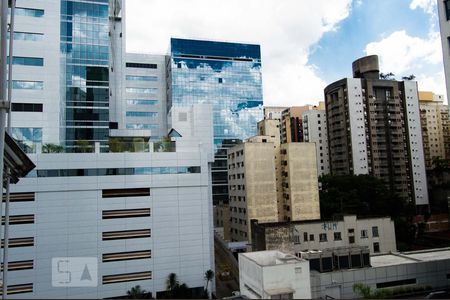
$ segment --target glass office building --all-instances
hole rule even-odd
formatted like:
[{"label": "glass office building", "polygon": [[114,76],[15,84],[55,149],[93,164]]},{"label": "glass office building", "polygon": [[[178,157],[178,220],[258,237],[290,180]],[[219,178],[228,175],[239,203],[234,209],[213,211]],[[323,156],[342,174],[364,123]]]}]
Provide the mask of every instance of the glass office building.
[{"label": "glass office building", "polygon": [[172,38],[171,43],[171,57],[170,70],[171,82],[169,86],[168,101],[168,109],[172,106],[189,106],[196,103],[207,103],[213,105],[213,111],[215,155],[215,162],[212,169],[213,191],[214,204],[220,201],[228,201],[227,158],[226,149],[247,138],[257,134],[257,122],[263,119],[263,104],[260,45],[178,39]]},{"label": "glass office building", "polygon": [[94,141],[99,141],[103,147],[106,146],[107,139],[109,132],[109,21],[109,0],[81,1],[61,0],[61,47],[62,63],[61,67],[62,79],[61,115],[63,119],[62,123],[65,128],[65,134],[62,138],[68,151],[75,150],[80,141],[86,141],[92,145]]}]

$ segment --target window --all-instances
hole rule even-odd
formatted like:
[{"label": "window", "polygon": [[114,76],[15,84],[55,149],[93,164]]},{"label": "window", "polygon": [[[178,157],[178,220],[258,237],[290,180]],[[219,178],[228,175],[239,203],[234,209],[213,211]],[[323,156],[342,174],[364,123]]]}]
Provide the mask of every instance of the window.
[{"label": "window", "polygon": [[128,100],[127,99],[127,104],[130,105],[155,105],[159,102],[156,100],[150,100],[136,99],[130,100],[132,99]]},{"label": "window", "polygon": [[300,244],[300,236],[298,235],[294,235],[294,244]]},{"label": "window", "polygon": [[131,188],[129,189],[108,189],[102,190],[102,198],[108,198],[127,197],[135,197],[150,196],[150,188]]},{"label": "window", "polygon": [[157,117],[158,113],[156,112],[145,112],[131,111],[127,111],[126,114],[127,117]]},{"label": "window", "polygon": [[218,83],[221,83],[219,84],[223,83],[223,78],[218,78]]},{"label": "window", "polygon": [[335,241],[339,241],[342,240],[341,233],[342,232],[334,232],[334,239]]},{"label": "window", "polygon": [[127,129],[137,129],[141,130],[144,129],[158,129],[159,127],[160,126],[155,124],[151,124],[133,123],[127,123],[126,126]]},{"label": "window", "polygon": [[42,128],[19,128],[15,127],[11,129],[12,136],[18,143],[21,148],[27,153],[34,153],[36,150],[36,144],[38,144],[42,143]]},{"label": "window", "polygon": [[361,238],[368,238],[368,231],[366,230],[361,230]]},{"label": "window", "polygon": [[127,93],[131,93],[146,94],[154,94],[156,93],[158,89],[156,88],[141,88],[131,87],[127,87],[126,90]]},{"label": "window", "polygon": [[43,90],[43,81],[29,81],[17,80],[13,80],[12,84],[12,88],[15,89],[36,90]]},{"label": "window", "polygon": [[109,284],[123,282],[135,281],[144,280],[148,280],[152,279],[152,274],[151,270],[146,272],[140,272],[123,274],[111,275],[106,275],[102,277],[102,283],[105,284]]},{"label": "window", "polygon": [[17,7],[16,6],[15,13],[16,15],[21,16],[40,17],[44,16],[44,10],[40,9],[25,8]]},{"label": "window", "polygon": [[355,237],[353,236],[349,236],[349,243],[351,244],[355,243]]},{"label": "window", "polygon": [[[13,65],[33,66],[43,66],[44,60],[43,58],[25,57],[23,57],[13,56],[13,62],[12,60]],[[9,64],[9,58],[8,56],[7,61]]]},{"label": "window", "polygon": [[348,229],[348,233],[350,234],[354,234],[354,229]]},{"label": "window", "polygon": [[131,81],[157,81],[158,79],[158,77],[156,76],[144,76],[130,75],[126,75],[126,80]]},{"label": "window", "polygon": [[110,210],[106,210],[102,212],[102,219],[109,219],[126,218],[147,217],[151,216],[150,212],[150,208],[145,208],[147,209],[138,209]]},{"label": "window", "polygon": [[304,241],[307,242],[308,240],[308,233],[305,232],[304,235]]},{"label": "window", "polygon": [[319,241],[322,242],[327,242],[327,235],[326,233],[322,233],[320,234],[319,235]]},{"label": "window", "polygon": [[139,230],[131,230],[117,231],[103,232],[102,235],[102,239],[103,241],[110,240],[129,239],[140,238],[147,238],[151,237],[151,230],[149,229],[143,229]]},{"label": "window", "polygon": [[[43,36],[45,36],[41,33],[22,32],[14,32],[14,37],[13,35],[14,40],[33,41],[39,41],[43,40]],[[7,37],[9,40],[9,35]]]},{"label": "window", "polygon": [[373,242],[374,253],[379,253],[380,251],[380,247],[379,242],[375,242],[374,244]]},{"label": "window", "polygon": [[372,229],[372,236],[375,237],[379,237],[379,233],[378,228],[377,226],[373,226]]},{"label": "window", "polygon": [[151,258],[151,250],[144,250],[142,251],[121,252],[115,253],[103,254],[102,257],[102,262],[122,261],[127,260],[147,259]]},{"label": "window", "polygon": [[157,69],[157,64],[151,64],[137,63],[133,63],[127,62],[126,65],[127,68],[142,68],[153,69]]},{"label": "window", "polygon": [[309,236],[309,240],[312,241],[314,241],[314,234],[310,234]]},{"label": "window", "polygon": [[378,283],[377,282],[376,287],[377,289],[382,288],[384,288],[398,286],[413,284],[416,284],[417,281],[416,278],[412,278],[414,279],[407,279],[394,281]]},{"label": "window", "polygon": [[12,103],[12,111],[21,112],[43,112],[43,104],[35,103]]},{"label": "window", "polygon": [[450,0],[444,0],[444,7],[446,15],[446,20],[449,21],[450,19]]}]

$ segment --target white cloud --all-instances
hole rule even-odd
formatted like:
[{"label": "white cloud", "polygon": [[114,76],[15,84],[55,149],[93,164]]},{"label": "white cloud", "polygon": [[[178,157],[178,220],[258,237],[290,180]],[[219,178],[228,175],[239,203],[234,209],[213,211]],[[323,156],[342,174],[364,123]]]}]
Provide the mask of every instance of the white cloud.
[{"label": "white cloud", "polygon": [[436,0],[412,0],[410,4],[410,9],[414,10],[418,8],[420,8],[424,10],[426,12],[430,14],[432,14],[434,11],[436,7]]},{"label": "white cloud", "polygon": [[382,72],[393,72],[398,78],[414,74],[421,90],[430,90],[437,93],[445,94],[445,81],[443,77],[442,64],[442,49],[440,36],[438,32],[430,32],[426,38],[413,37],[407,34],[403,29],[402,31],[397,31],[379,41],[370,43],[366,46],[365,51],[367,55],[377,54],[380,58],[380,68]]},{"label": "white cloud", "polygon": [[274,0],[192,0],[188,1],[178,0],[127,0],[127,50],[133,52],[166,53],[170,37],[179,37],[256,43],[262,46],[264,101],[266,105],[298,105],[317,102],[323,98],[323,90],[325,83],[318,77],[313,66],[308,64],[308,57],[312,46],[316,44],[325,33],[336,29],[337,25],[349,15],[352,0],[319,0],[309,1],[287,0],[280,1]]}]

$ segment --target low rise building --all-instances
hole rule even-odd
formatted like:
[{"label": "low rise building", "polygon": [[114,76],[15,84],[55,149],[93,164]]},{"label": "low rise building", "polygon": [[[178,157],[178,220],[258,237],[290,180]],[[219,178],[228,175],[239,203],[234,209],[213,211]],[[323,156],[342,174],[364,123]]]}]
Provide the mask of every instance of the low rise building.
[{"label": "low rise building", "polygon": [[265,251],[261,252],[256,252],[239,254],[239,279],[241,296],[244,296],[250,299],[310,299],[312,295],[311,290],[309,266],[308,261],[295,256],[276,251]]},{"label": "low rise building", "polygon": [[[354,284],[361,283],[369,287],[373,291],[385,290],[399,294],[393,296],[405,296],[412,297],[415,290],[428,291],[439,289],[448,289],[450,285],[450,248],[428,250],[400,253],[396,252],[380,255],[369,256],[368,251],[358,247],[344,248],[329,251],[309,251],[299,253],[299,261],[294,261],[293,256],[275,251],[266,251],[242,254],[238,255],[240,262],[239,266],[241,294],[251,299],[284,297],[284,299],[301,298],[324,299],[347,299],[362,298],[353,290]],[[297,265],[302,267],[297,273]],[[309,266],[301,262],[308,261]],[[311,293],[308,297],[305,293]],[[309,278],[305,278],[307,273]]]},{"label": "low rise building", "polygon": [[300,221],[276,223],[263,223],[255,220],[251,220],[252,234],[252,248],[254,251],[273,250],[279,250],[296,255],[302,251],[330,249],[340,247],[349,247],[360,246],[367,247],[371,254],[375,254],[388,253],[397,251],[396,243],[394,222],[389,217],[379,218],[369,218],[359,219],[353,215],[351,216],[344,216],[342,220],[328,221],[321,220],[311,221]]}]

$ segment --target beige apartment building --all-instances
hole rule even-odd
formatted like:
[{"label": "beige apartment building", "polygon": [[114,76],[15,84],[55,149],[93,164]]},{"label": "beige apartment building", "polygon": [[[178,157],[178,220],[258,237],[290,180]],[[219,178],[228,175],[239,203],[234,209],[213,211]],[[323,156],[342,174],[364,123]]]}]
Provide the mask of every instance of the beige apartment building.
[{"label": "beige apartment building", "polygon": [[420,114],[424,149],[426,169],[430,171],[433,167],[433,159],[436,158],[446,159],[450,158],[450,149],[449,110],[447,105],[444,105],[444,95],[437,95],[431,92],[424,92],[420,91],[419,96]]},{"label": "beige apartment building", "polygon": [[284,214],[282,222],[283,221],[320,220],[320,209],[317,174],[316,153],[315,143],[288,143],[281,145],[281,166],[282,196],[284,203],[283,208]]},{"label": "beige apartment building", "polygon": [[324,102],[319,102],[319,105],[317,106],[312,105],[298,106],[287,108],[282,112],[280,132],[281,132],[281,143],[299,142],[304,142],[303,123],[303,113],[307,111],[314,110],[325,110],[325,106]]},{"label": "beige apartment building", "polygon": [[274,138],[267,136],[257,136],[250,139],[246,142],[238,145],[228,150],[228,163],[230,222],[230,237],[231,241],[248,241],[250,234],[250,219],[265,220],[264,222],[278,222],[278,213],[275,164],[275,145]]},{"label": "beige apartment building", "polygon": [[[279,140],[276,135],[257,136],[252,138],[247,141],[228,150],[228,160],[230,207],[230,241],[249,241],[251,236],[250,220],[254,219],[267,223],[285,221],[315,220],[320,219],[320,212],[317,175],[316,154],[315,145],[310,143],[297,143],[279,144]],[[259,123],[259,131],[268,133],[275,128],[266,120]]]}]

